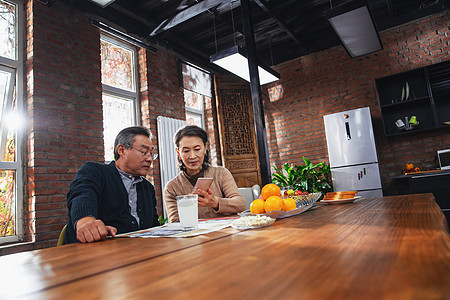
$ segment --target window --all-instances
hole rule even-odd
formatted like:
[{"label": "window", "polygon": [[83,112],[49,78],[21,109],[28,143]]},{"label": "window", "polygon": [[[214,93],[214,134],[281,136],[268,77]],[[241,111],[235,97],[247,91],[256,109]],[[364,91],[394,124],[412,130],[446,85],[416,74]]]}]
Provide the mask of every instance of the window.
[{"label": "window", "polygon": [[23,74],[22,47],[23,43],[22,26],[18,26],[22,18],[21,2],[0,0],[0,243],[4,243],[18,241],[23,235],[22,221],[23,183],[21,148],[23,134],[22,127],[25,118],[20,118],[23,99]]},{"label": "window", "polygon": [[114,141],[116,136],[121,129],[138,124],[138,93],[136,77],[137,72],[136,67],[136,48],[107,36],[101,36],[101,64],[103,95],[103,110],[104,132],[105,161],[110,161],[114,159]]},{"label": "window", "polygon": [[196,93],[190,91],[185,89],[184,92],[184,96],[186,108],[186,118],[187,124],[192,125],[196,125],[200,127],[204,128],[203,99],[203,95]]},{"label": "window", "polygon": [[210,104],[212,95],[211,90],[212,89],[211,82],[211,78],[210,74],[194,66],[181,62],[182,86],[184,89],[184,96],[186,111],[186,122],[191,125],[196,125],[205,129],[204,118],[204,106],[205,100],[209,100],[206,102]]}]

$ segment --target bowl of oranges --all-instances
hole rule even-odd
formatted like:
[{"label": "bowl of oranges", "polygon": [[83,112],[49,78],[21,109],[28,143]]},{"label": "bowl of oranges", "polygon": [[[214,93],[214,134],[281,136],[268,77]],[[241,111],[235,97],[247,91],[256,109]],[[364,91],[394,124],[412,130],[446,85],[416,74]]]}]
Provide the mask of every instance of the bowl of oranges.
[{"label": "bowl of oranges", "polygon": [[282,195],[280,189],[276,184],[271,183],[265,185],[261,190],[261,194],[259,198],[255,200],[250,204],[250,208],[238,214],[241,216],[262,215],[277,219],[288,217],[299,214],[311,208],[320,197],[322,193],[313,193],[298,195]]}]

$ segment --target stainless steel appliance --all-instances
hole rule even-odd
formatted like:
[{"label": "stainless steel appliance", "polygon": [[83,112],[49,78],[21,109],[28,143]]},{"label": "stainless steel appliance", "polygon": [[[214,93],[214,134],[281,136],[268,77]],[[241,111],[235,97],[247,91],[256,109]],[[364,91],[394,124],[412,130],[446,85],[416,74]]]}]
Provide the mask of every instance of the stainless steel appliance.
[{"label": "stainless steel appliance", "polygon": [[383,196],[379,169],[371,118],[369,106],[358,109],[345,111],[324,116],[324,120],[328,151],[332,177],[334,191],[357,190],[360,197],[376,197]]},{"label": "stainless steel appliance", "polygon": [[450,170],[450,149],[446,149],[444,150],[438,150],[437,153],[439,164],[441,170]]}]

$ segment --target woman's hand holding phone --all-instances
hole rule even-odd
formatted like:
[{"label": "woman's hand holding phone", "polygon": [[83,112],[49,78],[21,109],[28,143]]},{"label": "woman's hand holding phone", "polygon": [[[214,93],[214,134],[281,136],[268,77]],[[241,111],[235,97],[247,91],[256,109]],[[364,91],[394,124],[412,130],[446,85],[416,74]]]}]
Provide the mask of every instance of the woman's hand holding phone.
[{"label": "woman's hand holding phone", "polygon": [[213,195],[212,192],[209,187],[211,186],[213,179],[211,178],[198,178],[193,190],[192,194],[198,194],[198,203],[199,207],[205,207],[209,206],[218,209],[219,205],[218,198]]},{"label": "woman's hand holding phone", "polygon": [[198,178],[195,185],[193,190],[192,193],[194,194],[198,194],[198,189],[205,190],[203,191],[208,191],[208,190],[212,183],[213,179],[214,178]]}]

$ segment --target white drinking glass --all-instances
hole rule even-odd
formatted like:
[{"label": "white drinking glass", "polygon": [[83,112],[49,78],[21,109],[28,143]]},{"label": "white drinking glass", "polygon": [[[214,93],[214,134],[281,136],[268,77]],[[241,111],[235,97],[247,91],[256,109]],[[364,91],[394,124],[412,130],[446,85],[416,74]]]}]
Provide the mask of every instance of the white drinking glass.
[{"label": "white drinking glass", "polygon": [[183,230],[193,230],[198,228],[198,194],[191,194],[189,195],[176,196],[178,212],[181,226]]}]

